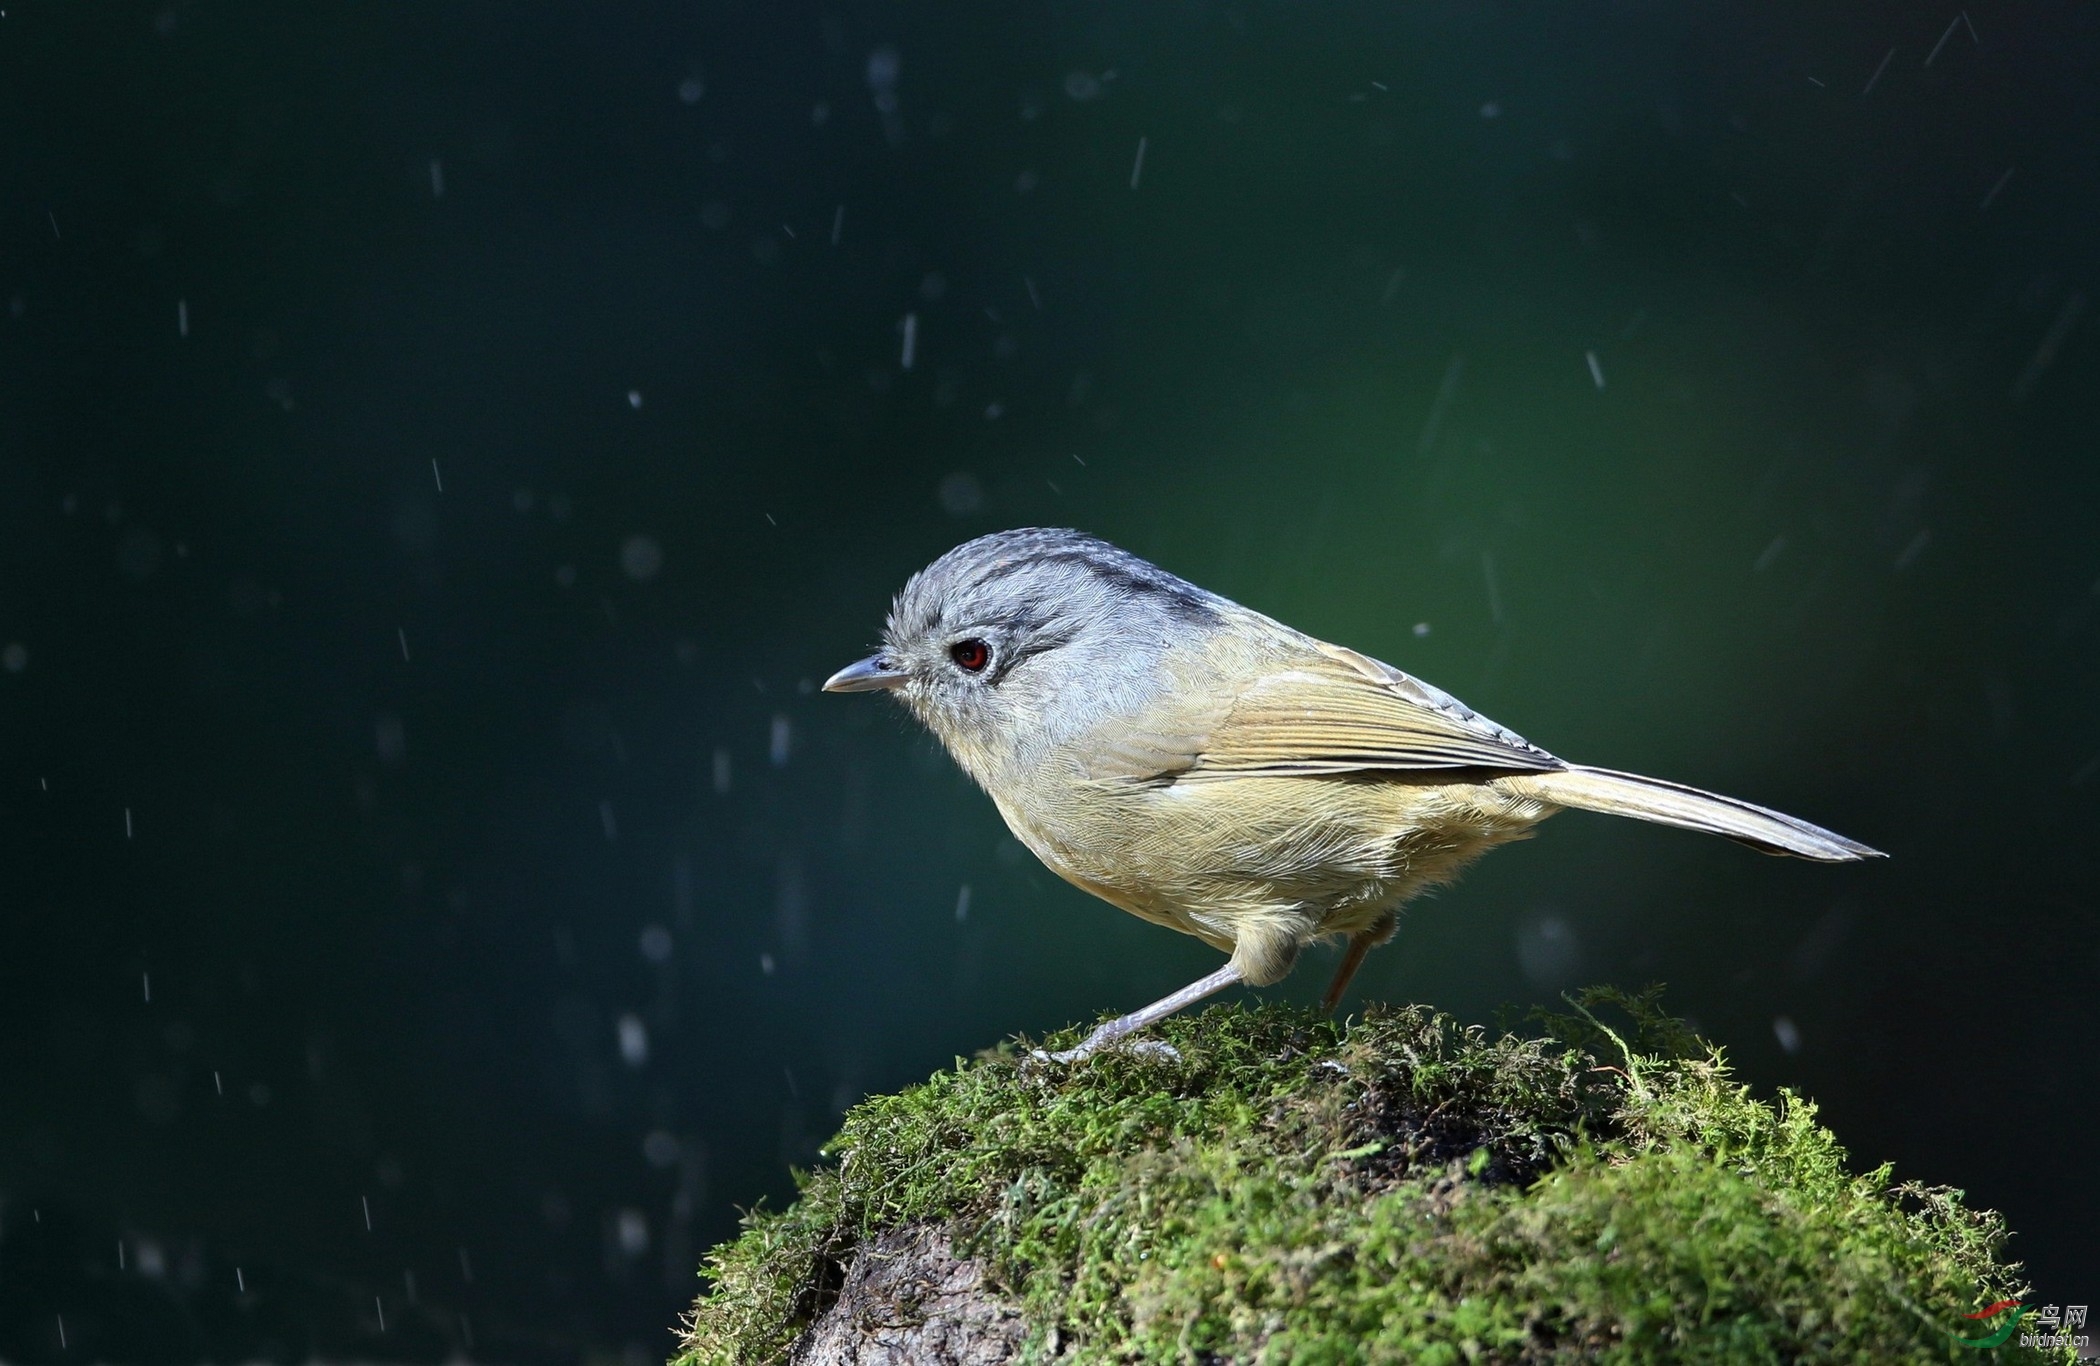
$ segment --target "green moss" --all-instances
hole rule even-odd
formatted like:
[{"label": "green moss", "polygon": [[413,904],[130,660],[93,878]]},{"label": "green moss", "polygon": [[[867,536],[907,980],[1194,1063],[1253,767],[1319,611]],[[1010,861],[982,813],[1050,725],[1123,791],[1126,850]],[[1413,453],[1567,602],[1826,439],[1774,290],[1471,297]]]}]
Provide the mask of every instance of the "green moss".
[{"label": "green moss", "polygon": [[[1067,1069],[1007,1049],[854,1108],[791,1208],[749,1216],[743,1235],[711,1255],[679,1366],[777,1361],[838,1288],[842,1263],[875,1230],[937,1221],[1023,1311],[1030,1333],[1023,1359],[1152,1362],[1770,1361],[1975,1361],[1948,1336],[1964,1312],[2025,1290],[2001,1254],[2003,1221],[1960,1204],[1959,1192],[1893,1185],[1887,1168],[1855,1173],[1810,1104],[1786,1092],[1767,1104],[1729,1080],[1723,1059],[1638,1001],[1592,992],[1573,1018],[1540,1020],[1544,1038],[1493,1037],[1422,1009],[1375,1010],[1346,1027],[1284,1007],[1209,1010],[1159,1027],[1179,1059],[1115,1052]],[[1631,1018],[1626,1031],[1607,1029],[1591,1010],[1609,1001]]]}]

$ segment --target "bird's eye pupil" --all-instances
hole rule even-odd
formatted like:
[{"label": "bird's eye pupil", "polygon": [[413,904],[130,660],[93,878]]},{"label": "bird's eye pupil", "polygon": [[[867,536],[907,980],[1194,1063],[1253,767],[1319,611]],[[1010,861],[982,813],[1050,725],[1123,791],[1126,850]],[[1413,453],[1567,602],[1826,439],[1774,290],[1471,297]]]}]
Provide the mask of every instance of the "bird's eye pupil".
[{"label": "bird's eye pupil", "polygon": [[982,670],[990,659],[990,648],[983,640],[971,639],[956,643],[951,650],[951,656],[959,667],[973,673]]}]

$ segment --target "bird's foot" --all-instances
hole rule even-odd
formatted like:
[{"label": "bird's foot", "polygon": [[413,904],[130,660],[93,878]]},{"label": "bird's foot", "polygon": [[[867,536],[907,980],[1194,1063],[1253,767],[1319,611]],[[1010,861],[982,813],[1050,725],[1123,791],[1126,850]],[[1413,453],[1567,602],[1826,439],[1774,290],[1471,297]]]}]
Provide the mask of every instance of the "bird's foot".
[{"label": "bird's foot", "polygon": [[1116,1049],[1135,1056],[1167,1061],[1180,1061],[1182,1055],[1173,1046],[1162,1041],[1149,1039],[1132,1039],[1120,1033],[1101,1040],[1098,1034],[1069,1049],[1053,1052],[1041,1049],[1030,1049],[1029,1056],[1035,1060],[1060,1064],[1076,1063],[1100,1052]]}]

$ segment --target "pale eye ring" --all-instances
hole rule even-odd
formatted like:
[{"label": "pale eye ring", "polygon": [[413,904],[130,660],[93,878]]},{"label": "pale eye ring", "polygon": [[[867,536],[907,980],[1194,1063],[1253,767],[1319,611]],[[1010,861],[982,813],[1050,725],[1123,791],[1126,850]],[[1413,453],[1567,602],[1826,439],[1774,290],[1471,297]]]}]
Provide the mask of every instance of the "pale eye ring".
[{"label": "pale eye ring", "polygon": [[958,667],[969,673],[979,673],[990,663],[991,651],[989,646],[984,640],[972,638],[956,642],[950,649],[951,657]]}]

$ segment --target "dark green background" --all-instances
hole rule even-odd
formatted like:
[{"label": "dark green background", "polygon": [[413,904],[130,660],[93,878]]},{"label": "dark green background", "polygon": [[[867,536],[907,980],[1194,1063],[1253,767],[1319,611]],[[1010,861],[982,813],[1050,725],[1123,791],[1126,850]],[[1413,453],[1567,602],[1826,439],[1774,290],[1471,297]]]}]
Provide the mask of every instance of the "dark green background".
[{"label": "dark green background", "polygon": [[[2100,8],[1787,4],[218,4],[10,3],[0,21],[0,1251],[0,1355],[10,1360],[391,1357],[661,1358],[700,1253],[754,1200],[780,1201],[843,1107],[1000,1039],[1136,1005],[1210,968],[1215,955],[1058,884],[1008,838],[990,806],[886,699],[815,695],[812,684],[864,651],[907,573],[970,534],[1027,523],[1079,525],[1295,625],[1399,663],[1564,756],[1686,780],[1797,812],[1890,851],[1889,863],[1826,869],[1636,824],[1574,814],[1410,914],[1353,999],[1423,1000],[1478,1020],[1584,981],[1661,982],[1758,1088],[1802,1087],[1860,1156],[2007,1211],[2044,1302],[2100,1299],[2094,1168],[2100,818],[2100,475],[2094,319]],[[1324,960],[1278,993],[1316,995]]]}]

